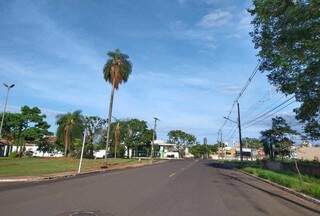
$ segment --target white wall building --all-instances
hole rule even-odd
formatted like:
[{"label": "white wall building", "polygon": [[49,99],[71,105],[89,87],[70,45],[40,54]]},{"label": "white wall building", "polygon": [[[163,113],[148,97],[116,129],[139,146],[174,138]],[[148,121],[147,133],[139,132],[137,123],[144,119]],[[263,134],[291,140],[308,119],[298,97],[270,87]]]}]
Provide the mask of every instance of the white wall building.
[{"label": "white wall building", "polygon": [[159,153],[160,158],[165,159],[178,159],[180,158],[179,154],[176,150],[176,145],[174,144],[166,143],[165,141],[161,140],[155,140],[154,143],[154,145],[159,146]]}]

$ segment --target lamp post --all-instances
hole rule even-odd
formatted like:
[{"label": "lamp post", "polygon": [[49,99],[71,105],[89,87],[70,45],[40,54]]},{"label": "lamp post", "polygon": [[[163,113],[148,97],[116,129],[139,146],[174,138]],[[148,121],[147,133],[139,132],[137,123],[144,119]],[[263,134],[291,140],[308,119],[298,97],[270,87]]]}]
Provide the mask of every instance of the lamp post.
[{"label": "lamp post", "polygon": [[16,85],[14,84],[9,85],[5,83],[2,84],[7,88],[6,98],[5,99],[4,110],[3,110],[1,122],[0,127],[0,140],[2,137],[2,131],[4,119],[5,114],[8,100],[8,97],[10,89],[14,87]]}]

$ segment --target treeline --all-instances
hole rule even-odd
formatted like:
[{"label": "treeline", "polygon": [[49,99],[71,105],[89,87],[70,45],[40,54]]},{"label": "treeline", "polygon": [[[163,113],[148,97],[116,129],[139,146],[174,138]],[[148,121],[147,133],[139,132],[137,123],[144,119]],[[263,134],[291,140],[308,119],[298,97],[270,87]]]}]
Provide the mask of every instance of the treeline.
[{"label": "treeline", "polygon": [[[46,152],[61,151],[66,156],[78,157],[80,154],[84,131],[86,130],[86,140],[84,152],[84,157],[90,158],[94,158],[94,151],[106,148],[106,126],[107,120],[96,116],[84,116],[80,110],[58,115],[56,119],[57,128],[56,133],[56,139],[52,139],[54,133],[49,131],[50,125],[46,122],[46,117],[38,107],[23,106],[19,112],[15,113],[7,112],[5,116],[2,133],[2,138],[7,140],[13,145],[20,147],[18,153],[21,157],[24,153],[26,143],[38,145],[38,151]],[[116,121],[111,124],[111,133],[109,144],[111,153],[123,157],[126,149],[143,146],[147,147],[151,144],[153,136],[153,130],[148,128],[146,121],[135,119],[124,119]]]},{"label": "treeline", "polygon": [[[107,120],[96,116],[84,116],[80,110],[57,115],[56,120],[57,128],[55,134],[49,131],[50,125],[46,122],[46,117],[38,107],[23,106],[19,112],[15,113],[6,112],[2,133],[2,137],[14,145],[20,147],[18,153],[21,157],[25,152],[25,144],[36,144],[38,147],[38,151],[51,153],[56,151],[63,152],[65,156],[75,157],[79,158],[83,139],[84,131],[86,131],[86,139],[84,151],[84,157],[89,158],[94,158],[94,152],[101,149],[106,149]],[[137,151],[143,151],[148,156],[151,152],[151,145],[153,138],[154,130],[149,128],[146,121],[137,119],[118,119],[111,123],[110,127],[109,148],[109,157],[119,156],[117,157],[124,157],[126,149],[129,156],[129,149]],[[175,151],[178,151],[183,157],[185,147],[196,143],[196,137],[181,130],[173,130],[168,133],[168,142],[176,145]],[[160,150],[155,145],[155,151]],[[155,139],[157,137],[155,132]]]},{"label": "treeline", "polygon": [[[295,143],[293,138],[298,136],[301,137],[301,134],[295,130],[291,128],[284,118],[278,116],[272,119],[272,124],[270,129],[267,129],[260,132],[261,135],[259,139],[257,138],[249,138],[247,137],[242,139],[243,147],[246,148],[256,149],[263,148],[266,155],[271,159],[280,158],[282,159],[286,157],[291,157],[293,152],[292,149]],[[220,148],[223,144],[219,143],[218,145]]]}]

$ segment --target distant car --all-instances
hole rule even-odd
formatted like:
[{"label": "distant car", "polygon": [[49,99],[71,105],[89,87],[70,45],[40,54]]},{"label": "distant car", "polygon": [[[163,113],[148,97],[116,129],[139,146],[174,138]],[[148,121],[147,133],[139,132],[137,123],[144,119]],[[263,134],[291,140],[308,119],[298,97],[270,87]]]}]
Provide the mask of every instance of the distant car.
[{"label": "distant car", "polygon": [[105,156],[106,150],[99,150],[94,152],[94,157],[97,159],[101,159],[105,158]]},{"label": "distant car", "polygon": [[25,154],[24,152],[25,156],[30,157],[32,157],[34,153],[33,151],[29,150],[30,151],[26,151]]}]

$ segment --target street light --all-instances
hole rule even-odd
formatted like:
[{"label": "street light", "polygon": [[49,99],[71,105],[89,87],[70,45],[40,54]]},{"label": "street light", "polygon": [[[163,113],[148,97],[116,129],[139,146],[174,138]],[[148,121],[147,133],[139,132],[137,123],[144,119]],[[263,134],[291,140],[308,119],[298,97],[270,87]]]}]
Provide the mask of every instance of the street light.
[{"label": "street light", "polygon": [[14,87],[16,85],[14,84],[9,85],[5,83],[2,84],[7,88],[6,98],[5,99],[4,109],[2,115],[1,123],[0,128],[0,140],[2,137],[2,131],[4,119],[5,114],[8,100],[8,97],[10,89]]}]

